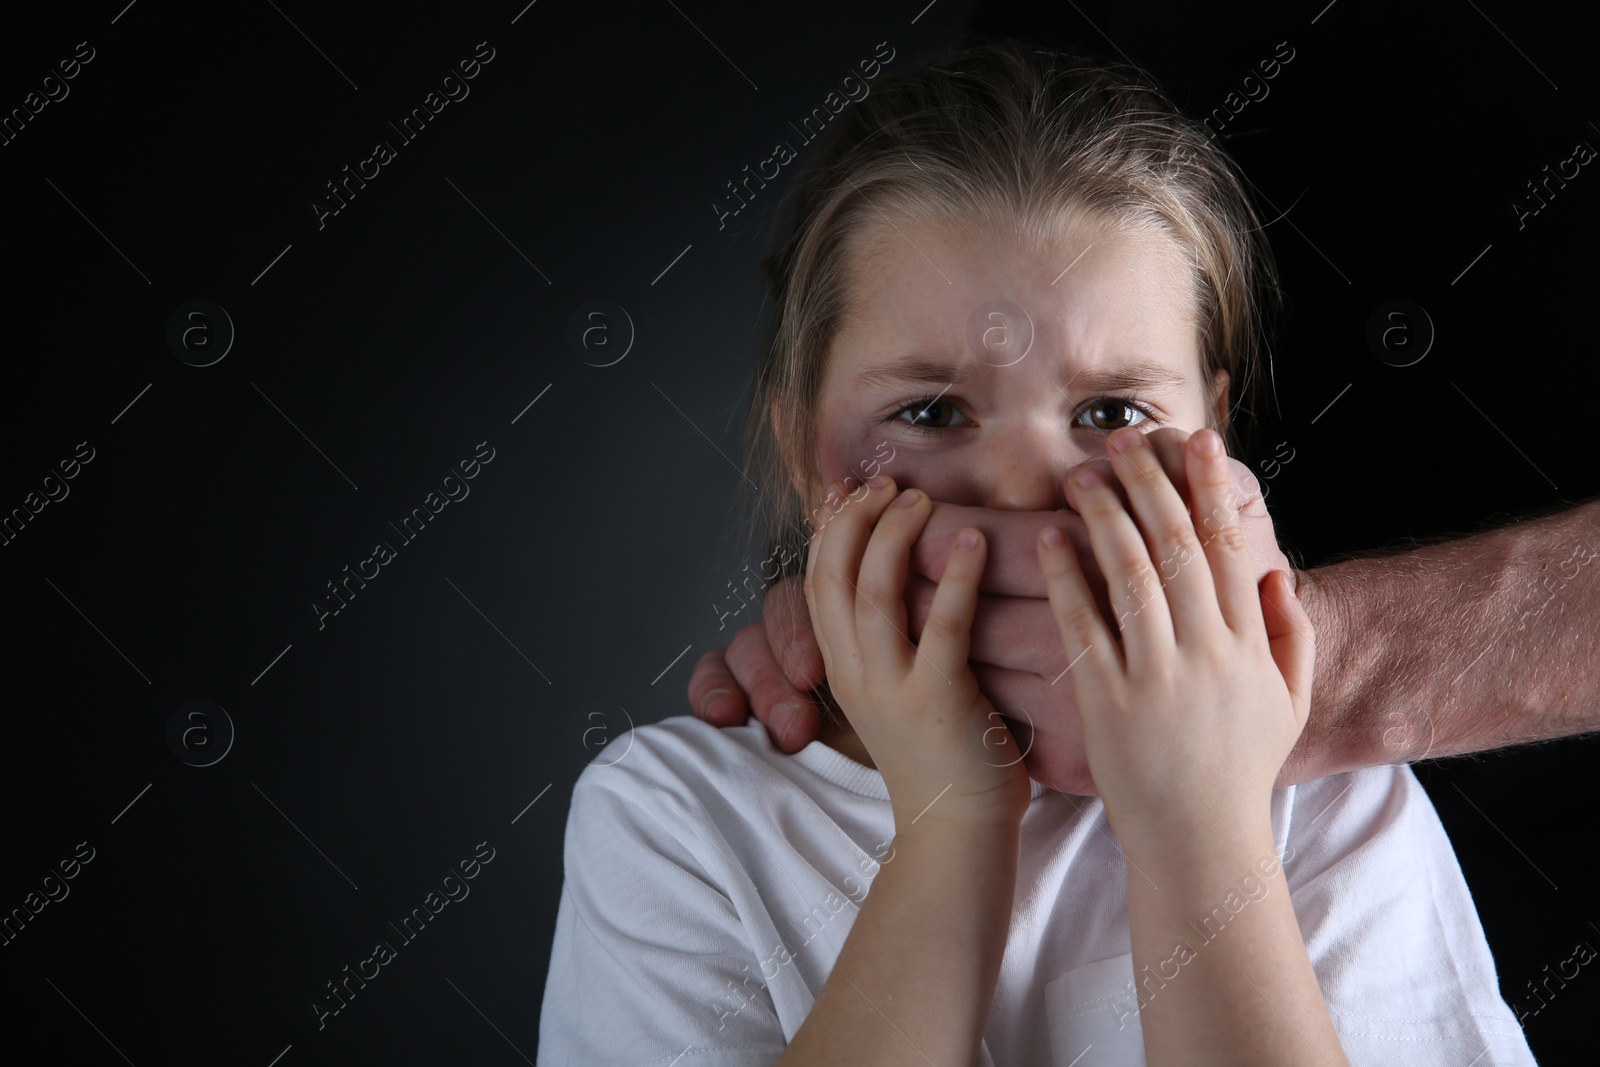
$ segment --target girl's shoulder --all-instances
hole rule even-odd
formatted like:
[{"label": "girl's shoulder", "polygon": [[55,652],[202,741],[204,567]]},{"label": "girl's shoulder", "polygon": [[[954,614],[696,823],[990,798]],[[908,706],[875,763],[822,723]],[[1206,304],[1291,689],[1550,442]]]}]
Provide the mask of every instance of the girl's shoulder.
[{"label": "girl's shoulder", "polygon": [[1297,826],[1302,830],[1321,824],[1323,815],[1334,818],[1355,810],[1392,809],[1392,814],[1401,814],[1406,805],[1418,802],[1428,803],[1426,793],[1408,764],[1401,763],[1374,766],[1343,772],[1301,782],[1278,792],[1284,795],[1292,833]]},{"label": "girl's shoulder", "polygon": [[664,798],[685,803],[694,809],[750,804],[758,797],[768,806],[783,805],[785,796],[804,804],[827,786],[809,767],[810,759],[784,754],[772,744],[764,725],[754,719],[738,727],[716,727],[689,715],[681,715],[634,727],[606,739],[603,746],[590,745],[591,759],[579,774],[574,790],[575,805],[587,794],[608,793],[615,798],[657,808]]},{"label": "girl's shoulder", "polygon": [[1277,838],[1291,890],[1312,870],[1323,870],[1336,865],[1355,866],[1371,872],[1425,855],[1448,870],[1456,867],[1454,852],[1432,802],[1410,766],[1404,763],[1369,767],[1299,783],[1284,790],[1280,827]]},{"label": "girl's shoulder", "polygon": [[1468,1063],[1530,1063],[1532,1058],[1513,1013],[1500,995],[1494,960],[1456,853],[1427,792],[1409,765],[1395,763],[1338,774],[1294,785],[1285,834],[1280,839],[1282,869],[1304,942],[1349,1063]]},{"label": "girl's shoulder", "polygon": [[739,899],[752,885],[793,887],[797,878],[822,877],[815,872],[851,873],[871,842],[893,836],[891,806],[830,781],[829,751],[816,742],[798,755],[785,754],[772,745],[764,725],[754,720],[740,727],[718,728],[684,715],[630,729],[614,738],[580,773],[572,794],[565,832],[565,862],[575,884],[592,885],[596,879],[624,878],[633,882],[671,881],[685,875],[715,886],[729,899]]},{"label": "girl's shoulder", "polygon": [[774,752],[760,723],[753,720],[743,726],[720,728],[688,715],[677,715],[652,723],[636,725],[610,737],[600,733],[586,740],[584,749],[592,755],[578,777],[578,785],[601,784],[617,787],[647,788],[682,781],[742,779],[771,769],[768,753]]}]

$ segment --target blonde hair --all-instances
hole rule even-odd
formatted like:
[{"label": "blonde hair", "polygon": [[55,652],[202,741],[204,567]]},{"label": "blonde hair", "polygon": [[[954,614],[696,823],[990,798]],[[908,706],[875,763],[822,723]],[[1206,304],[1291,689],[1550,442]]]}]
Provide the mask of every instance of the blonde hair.
[{"label": "blonde hair", "polygon": [[1165,234],[1181,248],[1191,268],[1206,409],[1211,426],[1224,433],[1231,455],[1242,451],[1233,417],[1218,427],[1215,371],[1226,371],[1239,407],[1256,392],[1262,352],[1281,299],[1271,252],[1236,167],[1203,126],[1185,117],[1146,75],[1135,69],[1005,39],[979,38],[979,43],[889,75],[837,120],[785,197],[793,215],[775,250],[760,262],[774,303],[745,424],[747,484],[742,496],[750,546],[761,543],[782,575],[802,573],[806,557],[806,501],[794,487],[817,483],[815,436],[817,403],[831,345],[844,323],[860,312],[850,272],[864,235],[885,216],[1011,228],[1037,245],[1052,240],[1073,213],[1085,213],[1128,231]]}]

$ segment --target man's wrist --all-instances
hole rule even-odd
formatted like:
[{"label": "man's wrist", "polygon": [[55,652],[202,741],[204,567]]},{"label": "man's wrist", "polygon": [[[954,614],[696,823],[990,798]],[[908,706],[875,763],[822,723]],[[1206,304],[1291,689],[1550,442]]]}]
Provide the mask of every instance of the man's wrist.
[{"label": "man's wrist", "polygon": [[1315,664],[1309,718],[1277,781],[1280,786],[1398,760],[1384,749],[1381,734],[1366,716],[1363,686],[1366,664],[1361,660],[1374,642],[1354,640],[1364,627],[1362,597],[1353,595],[1336,565],[1306,570],[1291,568],[1296,584],[1296,595],[1313,626],[1315,641]]}]

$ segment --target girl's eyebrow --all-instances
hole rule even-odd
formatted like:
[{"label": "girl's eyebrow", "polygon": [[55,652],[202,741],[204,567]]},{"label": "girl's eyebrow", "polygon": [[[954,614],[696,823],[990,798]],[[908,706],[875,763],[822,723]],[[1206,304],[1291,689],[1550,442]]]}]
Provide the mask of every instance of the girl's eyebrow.
[{"label": "girl's eyebrow", "polygon": [[1112,391],[1145,389],[1159,391],[1180,391],[1188,384],[1185,375],[1166,364],[1152,360],[1131,360],[1124,363],[1114,363],[1105,367],[1077,372],[1067,384],[1081,380],[1088,389]]},{"label": "girl's eyebrow", "polygon": [[[1123,362],[1114,362],[1102,367],[1077,370],[1066,384],[1081,383],[1086,389],[1111,391],[1141,389],[1180,391],[1188,382],[1182,373],[1159,361],[1133,359]],[[972,378],[979,373],[978,362],[970,360],[956,363],[919,355],[909,355],[874,365],[855,376],[854,385],[858,388],[876,385],[916,382],[955,385]],[[993,366],[993,370],[1004,370],[1004,366]]]},{"label": "girl's eyebrow", "polygon": [[874,365],[856,376],[854,384],[858,387],[906,382],[920,382],[957,384],[970,378],[978,371],[972,360],[956,364],[933,358],[917,355],[910,355]]}]

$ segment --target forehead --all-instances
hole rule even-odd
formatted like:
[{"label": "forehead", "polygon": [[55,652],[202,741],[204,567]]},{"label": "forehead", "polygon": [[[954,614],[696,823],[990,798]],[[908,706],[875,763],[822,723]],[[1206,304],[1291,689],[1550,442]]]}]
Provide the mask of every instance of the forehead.
[{"label": "forehead", "polygon": [[1183,245],[1163,231],[1116,224],[1100,216],[1078,213],[1043,232],[943,219],[877,216],[846,244],[847,313],[837,339],[842,353],[851,364],[871,363],[915,347],[964,352],[971,317],[996,300],[1011,302],[1026,311],[1038,340],[1094,363],[1129,348],[1191,359],[1199,349],[1193,270]]}]

